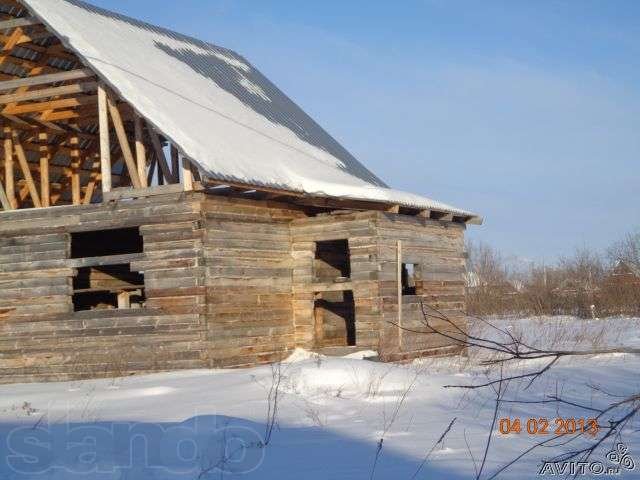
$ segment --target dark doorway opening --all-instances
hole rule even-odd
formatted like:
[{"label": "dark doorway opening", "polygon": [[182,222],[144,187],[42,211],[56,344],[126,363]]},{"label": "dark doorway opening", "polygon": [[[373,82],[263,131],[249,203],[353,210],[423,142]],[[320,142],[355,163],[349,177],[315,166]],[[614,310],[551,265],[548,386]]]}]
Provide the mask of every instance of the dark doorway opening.
[{"label": "dark doorway opening", "polygon": [[314,308],[315,324],[316,343],[318,347],[337,347],[356,346],[355,304],[352,290],[341,292],[324,292],[317,295]]},{"label": "dark doorway opening", "polygon": [[316,253],[314,265],[314,271],[315,281],[320,282],[332,282],[349,279],[351,275],[351,269],[350,254],[348,240],[342,240],[322,241],[316,242]]}]

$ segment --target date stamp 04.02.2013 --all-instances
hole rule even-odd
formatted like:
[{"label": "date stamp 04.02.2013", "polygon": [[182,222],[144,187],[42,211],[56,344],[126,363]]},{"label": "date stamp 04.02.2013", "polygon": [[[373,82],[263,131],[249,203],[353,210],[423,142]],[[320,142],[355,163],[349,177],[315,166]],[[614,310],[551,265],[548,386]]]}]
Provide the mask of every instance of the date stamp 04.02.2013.
[{"label": "date stamp 04.02.2013", "polygon": [[501,418],[498,425],[500,434],[505,435],[519,434],[540,435],[551,435],[560,436],[564,435],[585,434],[596,437],[600,429],[597,419],[591,418],[556,418],[552,419],[542,418]]}]

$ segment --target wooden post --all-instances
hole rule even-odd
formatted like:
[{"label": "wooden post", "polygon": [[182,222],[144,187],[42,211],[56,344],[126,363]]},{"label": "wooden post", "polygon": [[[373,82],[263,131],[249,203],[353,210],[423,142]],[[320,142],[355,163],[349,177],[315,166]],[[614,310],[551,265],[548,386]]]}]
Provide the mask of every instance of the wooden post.
[{"label": "wooden post", "polygon": [[194,187],[194,183],[193,176],[191,169],[191,163],[188,158],[182,156],[182,172],[184,191],[192,191]]},{"label": "wooden post", "polygon": [[70,141],[72,148],[70,155],[71,160],[70,164],[71,172],[71,178],[72,200],[73,205],[79,205],[82,203],[81,194],[80,176],[81,160],[79,145],[79,140],[77,136],[73,136]]},{"label": "wooden post", "polygon": [[146,150],[143,138],[143,128],[142,119],[136,113],[134,121],[136,149],[136,157],[138,172],[142,188],[148,187],[147,174],[146,154]]},{"label": "wooden post", "polygon": [[112,191],[111,153],[109,133],[109,124],[107,100],[107,96],[105,86],[101,83],[98,89],[99,117],[101,168],[101,180],[103,194]]},{"label": "wooden post", "polygon": [[131,292],[122,292],[117,295],[118,310],[119,309],[130,309],[131,304],[130,302],[131,296]]},{"label": "wooden post", "polygon": [[50,150],[48,144],[48,137],[47,133],[40,133],[38,137],[40,144],[39,151],[40,149],[40,190],[42,207],[51,207],[50,180],[49,170],[50,160]]},{"label": "wooden post", "polygon": [[4,148],[5,170],[5,175],[6,195],[11,206],[14,209],[18,207],[17,199],[15,193],[15,181],[14,162],[13,145],[11,135],[11,128],[4,128]]},{"label": "wooden post", "polygon": [[403,309],[402,292],[402,241],[398,239],[397,244],[397,290],[398,312],[399,340],[399,347],[401,348],[403,345],[403,334],[402,309]]}]

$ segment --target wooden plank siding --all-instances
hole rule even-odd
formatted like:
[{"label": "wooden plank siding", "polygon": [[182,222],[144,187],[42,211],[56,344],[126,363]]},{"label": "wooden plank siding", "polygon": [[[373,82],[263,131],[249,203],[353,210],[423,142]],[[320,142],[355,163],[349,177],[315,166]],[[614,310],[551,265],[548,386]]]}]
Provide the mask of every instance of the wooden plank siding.
[{"label": "wooden plank siding", "polygon": [[[422,303],[439,311],[461,326],[465,326],[465,286],[463,276],[465,271],[464,240],[465,225],[394,214],[379,214],[377,226],[380,269],[379,284],[382,307],[380,354],[383,359],[388,361],[403,360],[429,355],[456,352],[460,349],[442,336],[426,333],[415,333],[428,331],[422,308]],[[402,324],[403,330],[400,341],[400,330],[396,327],[398,320],[397,241],[402,242],[402,263],[418,264],[419,274],[416,284],[416,295],[406,295],[402,297]],[[447,330],[443,322],[428,319],[432,325]]]},{"label": "wooden plank siding", "polygon": [[297,345],[307,348],[316,348],[314,309],[315,292],[313,291],[315,248],[317,241],[348,240],[351,263],[351,286],[354,295],[356,326],[356,341],[358,347],[378,349],[378,338],[380,306],[378,284],[378,247],[376,235],[377,212],[359,212],[345,215],[331,215],[303,218],[292,222],[291,230],[294,265],[293,275],[294,287],[294,310]]},{"label": "wooden plank siding", "polygon": [[[203,340],[205,328],[204,307],[204,278],[203,259],[196,254],[201,251],[201,194],[176,194],[105,204],[6,212],[0,215],[0,282],[4,288],[0,293],[0,334],[0,383],[51,381],[126,375],[142,372],[206,367],[207,363]],[[144,271],[147,299],[146,309],[100,310],[73,312],[72,295],[75,260],[70,259],[70,237],[73,232],[113,229],[139,227],[144,240],[144,253],[139,260],[132,263],[132,270]]]},{"label": "wooden plank siding", "polygon": [[203,204],[205,230],[204,251],[206,270],[208,341],[211,366],[242,366],[279,360],[296,346],[292,299],[292,265],[290,230],[290,221],[305,216],[300,209],[283,204],[226,199],[210,197]]},{"label": "wooden plank siding", "polygon": [[[314,303],[317,292],[352,291],[355,307],[356,347],[378,350],[384,360],[404,360],[421,355],[449,352],[452,346],[432,335],[404,334],[401,342],[395,324],[398,315],[397,242],[402,241],[403,261],[422,267],[416,296],[403,296],[403,326],[416,329],[422,328],[421,300],[462,321],[464,308],[463,257],[464,225],[377,211],[347,212],[309,216],[304,207],[286,203],[207,195],[200,192],[180,192],[133,199],[115,199],[109,203],[0,212],[0,327],[0,383],[70,380],[189,368],[241,367],[279,360],[297,347],[317,348]],[[73,279],[83,261],[70,259],[72,233],[138,227],[143,238],[143,254],[130,255],[132,271],[144,273],[146,300],[144,309],[73,311]],[[343,283],[316,279],[314,271],[316,241],[348,240],[351,278]]]}]

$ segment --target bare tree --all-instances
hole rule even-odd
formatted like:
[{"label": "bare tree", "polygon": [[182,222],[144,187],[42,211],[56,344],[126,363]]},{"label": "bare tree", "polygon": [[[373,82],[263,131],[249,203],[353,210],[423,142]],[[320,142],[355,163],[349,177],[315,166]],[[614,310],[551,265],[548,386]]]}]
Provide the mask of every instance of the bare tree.
[{"label": "bare tree", "polygon": [[[640,277],[640,233],[627,235],[603,253],[586,247],[579,248],[550,265],[533,262],[526,262],[505,256],[488,244],[468,242],[467,247],[467,302],[468,312],[474,315],[574,315],[583,318],[591,318],[613,315],[640,313],[640,278],[635,279],[631,276]],[[632,271],[624,282],[615,269],[621,261]],[[614,274],[619,276],[612,282]]]},{"label": "bare tree", "polygon": [[640,269],[640,232],[628,234],[625,238],[613,244],[607,251],[607,256],[609,261],[613,265],[620,261],[623,261],[633,266],[638,269]]},{"label": "bare tree", "polygon": [[[525,381],[525,391],[555,367],[561,359],[613,353],[622,353],[640,355],[640,348],[623,346],[617,347],[597,348],[593,346],[583,349],[562,349],[538,347],[484,319],[475,317],[471,320],[485,324],[494,335],[477,336],[465,330],[441,311],[432,308],[422,303],[424,323],[422,330],[410,330],[415,333],[440,336],[464,348],[474,348],[491,354],[480,364],[490,367],[499,367],[500,376],[496,379],[488,379],[479,383],[451,385],[445,387],[472,390],[491,388],[496,396],[492,427],[486,445],[482,462],[476,476],[478,480],[482,474],[491,443],[491,436],[500,405],[506,403],[547,404],[566,405],[586,411],[601,425],[602,438],[588,438],[587,432],[581,432],[572,436],[556,435],[537,443],[503,466],[489,478],[493,478],[535,450],[541,447],[555,447],[559,449],[576,444],[575,448],[563,452],[554,457],[553,461],[586,461],[606,440],[620,437],[623,430],[640,413],[640,391],[621,397],[610,396],[611,402],[601,408],[572,401],[557,393],[547,395],[541,400],[522,400],[505,398],[509,383],[516,381]],[[543,361],[542,365],[527,371],[509,374],[506,367],[524,360],[534,360]],[[576,440],[581,439],[585,441],[578,445]]]},{"label": "bare tree", "polygon": [[506,281],[508,276],[504,259],[498,250],[490,245],[483,242],[476,243],[468,240],[466,247],[467,255],[467,270],[474,273],[479,277],[481,284],[499,284]]}]

